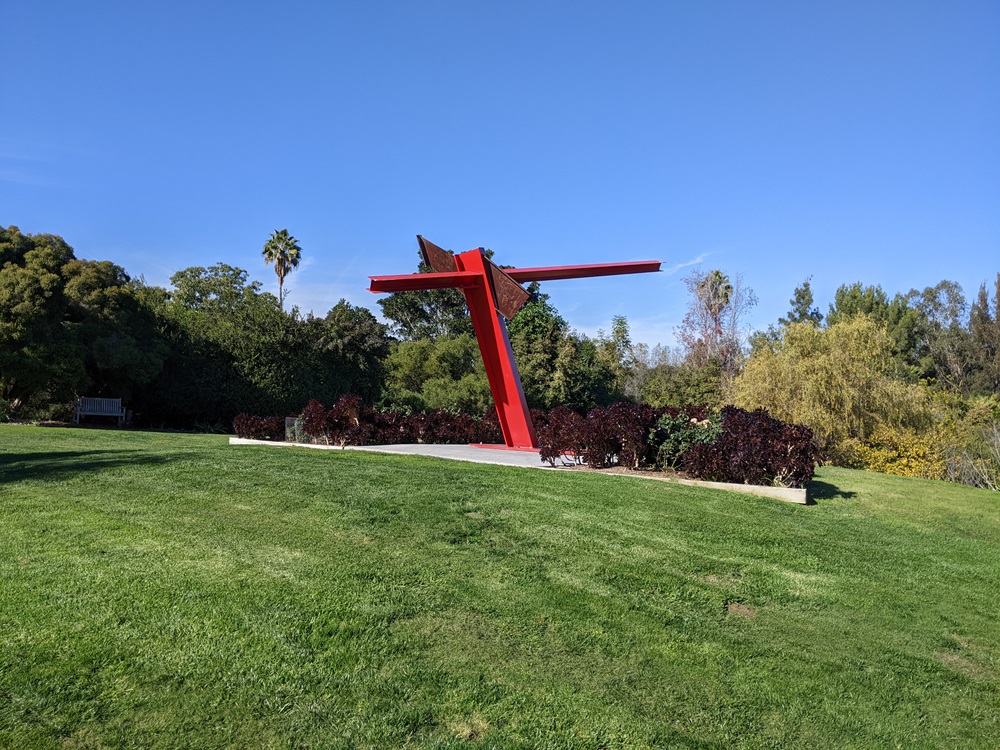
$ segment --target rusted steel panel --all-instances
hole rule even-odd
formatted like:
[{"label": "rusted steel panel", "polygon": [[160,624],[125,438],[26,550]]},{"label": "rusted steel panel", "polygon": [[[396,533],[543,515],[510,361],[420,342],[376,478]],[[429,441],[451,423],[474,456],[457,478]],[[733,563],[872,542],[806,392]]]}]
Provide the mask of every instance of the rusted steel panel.
[{"label": "rusted steel panel", "polygon": [[655,272],[660,270],[661,261],[655,260],[602,264],[594,264],[530,268],[517,268],[505,269],[505,273],[511,278],[520,283],[529,282],[628,274]]},{"label": "rusted steel panel", "polygon": [[484,261],[492,279],[496,308],[507,320],[511,320],[531,296],[531,295],[501,269],[484,257]]},{"label": "rusted steel panel", "polygon": [[417,235],[420,251],[425,264],[429,265],[435,272],[454,272],[458,270],[452,253],[443,249],[419,235]]}]

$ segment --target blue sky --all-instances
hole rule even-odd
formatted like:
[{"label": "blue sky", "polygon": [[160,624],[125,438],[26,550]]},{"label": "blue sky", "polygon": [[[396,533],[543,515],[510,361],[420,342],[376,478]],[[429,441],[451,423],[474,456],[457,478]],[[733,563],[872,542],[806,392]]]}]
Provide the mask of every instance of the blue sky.
[{"label": "blue sky", "polygon": [[451,250],[492,247],[498,262],[521,266],[661,259],[667,272],[655,275],[555,282],[543,286],[571,326],[588,333],[608,328],[612,315],[627,315],[636,341],[671,344],[687,302],[682,279],[695,263],[741,276],[760,299],[749,323],[762,328],[786,311],[793,289],[808,276],[824,312],[838,285],[860,280],[894,293],[952,278],[971,296],[1000,270],[1000,5],[995,0],[820,2],[281,2],[5,2],[0,4],[4,42],[0,82],[6,113],[0,125],[0,224],[63,235],[81,258],[110,259],[149,282],[166,286],[173,271],[222,261],[245,268],[274,292],[278,283],[259,253],[272,230],[286,227],[302,244],[304,261],[288,279],[289,303],[322,316],[341,297],[378,311],[366,276],[414,271],[418,233]]}]

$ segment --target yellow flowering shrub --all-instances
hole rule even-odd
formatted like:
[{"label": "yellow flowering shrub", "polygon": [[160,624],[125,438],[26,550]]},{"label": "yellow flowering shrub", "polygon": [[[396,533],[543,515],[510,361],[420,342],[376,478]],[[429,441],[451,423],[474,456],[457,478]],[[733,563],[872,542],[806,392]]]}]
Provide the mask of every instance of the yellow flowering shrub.
[{"label": "yellow flowering shrub", "polygon": [[859,468],[882,473],[941,480],[946,476],[946,437],[939,428],[918,433],[909,429],[892,429],[880,426],[867,440],[853,444],[853,463]]}]

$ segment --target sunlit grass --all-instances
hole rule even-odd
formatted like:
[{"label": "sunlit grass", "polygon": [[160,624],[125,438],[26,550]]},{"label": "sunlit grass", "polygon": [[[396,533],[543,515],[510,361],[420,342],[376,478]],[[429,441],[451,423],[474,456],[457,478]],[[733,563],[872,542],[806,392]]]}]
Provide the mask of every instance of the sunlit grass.
[{"label": "sunlit grass", "polygon": [[818,504],[807,508],[749,496],[616,477],[541,472],[401,456],[228,446],[224,437],[9,427],[0,427],[0,747],[629,747],[995,747],[1000,745],[1000,629],[995,618],[1000,587],[1000,498],[987,492],[933,482],[823,468],[813,488]]}]

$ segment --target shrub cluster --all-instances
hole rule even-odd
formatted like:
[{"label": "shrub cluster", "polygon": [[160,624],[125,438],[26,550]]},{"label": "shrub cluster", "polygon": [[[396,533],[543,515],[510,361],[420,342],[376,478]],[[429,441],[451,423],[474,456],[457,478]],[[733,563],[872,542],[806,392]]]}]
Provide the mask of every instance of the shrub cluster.
[{"label": "shrub cluster", "polygon": [[587,464],[593,468],[603,468],[615,465],[637,469],[655,466],[676,468],[674,458],[667,461],[660,458],[662,452],[667,455],[678,450],[676,446],[694,440],[687,434],[701,429],[692,423],[701,424],[707,412],[704,407],[666,407],[656,408],[646,405],[619,403],[604,407],[596,407],[584,416],[563,407],[556,407],[536,423],[542,459],[553,464],[561,458]]},{"label": "shrub cluster", "polygon": [[592,409],[585,417],[565,407],[557,407],[535,421],[542,459],[553,464],[562,457],[585,463],[593,468],[603,468],[615,465],[639,468],[649,465],[655,455],[655,447],[649,443],[649,432],[656,425],[658,417],[664,410],[645,405],[620,403]]},{"label": "shrub cluster", "polygon": [[684,453],[682,463],[685,471],[698,478],[714,481],[764,485],[770,484],[793,487],[805,487],[812,477],[818,454],[812,431],[808,427],[784,423],[771,417],[763,410],[747,411],[731,405],[721,410],[721,432],[714,442],[695,443]]},{"label": "shrub cluster", "polygon": [[261,417],[241,413],[234,418],[233,427],[238,437],[252,439],[282,441],[285,437],[284,417]]},{"label": "shrub cluster", "polygon": [[942,479],[946,472],[946,447],[950,447],[946,436],[931,430],[921,432],[911,429],[880,426],[865,441],[845,441],[844,459],[843,464],[849,467],[896,475],[934,479]]},{"label": "shrub cluster", "polygon": [[554,464],[562,458],[601,468],[615,465],[632,468],[681,469],[693,477],[725,482],[803,487],[811,478],[818,455],[811,430],[801,425],[790,425],[770,417],[763,411],[750,412],[727,406],[718,416],[709,415],[704,407],[664,408],[656,409],[645,405],[616,404],[605,408],[596,408],[584,416],[561,407],[551,410],[539,426],[538,433],[542,459]]},{"label": "shrub cluster", "polygon": [[[307,404],[297,421],[301,431],[294,439],[334,445],[374,445],[408,443],[495,443],[503,440],[498,420],[494,412],[480,418],[440,410],[427,413],[407,414],[391,411],[380,412],[365,406],[357,395],[346,395],[327,410],[320,401],[313,400]],[[285,439],[284,420],[277,418],[264,418],[241,415],[233,422],[237,436],[261,439]],[[264,432],[257,428],[257,421],[264,422],[270,419],[277,419],[276,423],[269,422]],[[275,426],[278,422],[281,426],[279,431]]]}]

